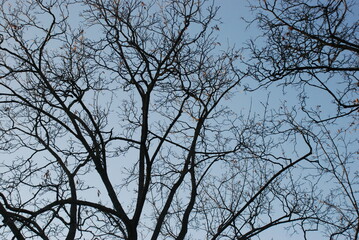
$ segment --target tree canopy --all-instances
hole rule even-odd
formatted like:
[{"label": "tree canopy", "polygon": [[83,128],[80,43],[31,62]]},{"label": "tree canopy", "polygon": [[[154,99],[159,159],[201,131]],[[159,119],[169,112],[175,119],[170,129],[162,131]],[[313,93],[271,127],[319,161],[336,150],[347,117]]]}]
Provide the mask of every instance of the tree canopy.
[{"label": "tree canopy", "polygon": [[[5,239],[240,239],[267,239],[271,229],[284,229],[302,239],[309,239],[311,232],[319,232],[330,239],[358,239],[359,229],[357,146],[359,70],[358,20],[354,10],[359,5],[353,1],[272,0],[252,2],[250,7],[256,15],[249,26],[258,26],[262,34],[238,48],[221,44],[216,37],[220,34],[219,3],[207,0],[40,0],[19,2],[1,0],[0,16],[0,162],[0,236]],[[243,103],[237,100],[240,93],[263,95],[279,86],[289,93],[293,104],[272,105],[270,100],[241,110]],[[324,97],[316,98],[319,91]]]}]

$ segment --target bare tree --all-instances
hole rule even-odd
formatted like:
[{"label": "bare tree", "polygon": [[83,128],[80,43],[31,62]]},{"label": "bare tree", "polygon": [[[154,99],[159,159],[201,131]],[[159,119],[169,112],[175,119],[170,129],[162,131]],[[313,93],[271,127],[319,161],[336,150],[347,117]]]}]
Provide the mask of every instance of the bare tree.
[{"label": "bare tree", "polygon": [[322,192],[317,200],[323,204],[318,212],[318,224],[322,226],[329,239],[359,239],[358,176],[356,163],[358,158],[358,120],[359,102],[358,98],[359,84],[358,74],[359,66],[359,39],[358,30],[359,22],[357,14],[359,6],[357,1],[342,0],[336,1],[299,1],[275,0],[273,1],[259,1],[251,7],[257,14],[254,21],[263,32],[262,36],[247,45],[253,57],[247,63],[252,77],[259,81],[260,87],[274,85],[283,87],[284,91],[294,92],[289,87],[295,88],[298,93],[298,107],[294,114],[300,115],[303,120],[300,124],[303,128],[312,133],[314,153],[311,158],[313,165],[306,171],[317,170],[307,176],[316,184],[316,188]]},{"label": "bare tree", "polygon": [[359,108],[358,93],[359,82],[357,74],[359,69],[358,62],[359,45],[358,26],[358,20],[355,15],[358,8],[357,2],[344,0],[336,1],[301,1],[295,2],[283,0],[279,1],[259,1],[258,5],[252,6],[257,12],[257,18],[259,26],[263,31],[263,36],[266,40],[265,46],[261,48],[253,41],[249,46],[252,52],[255,63],[251,65],[251,74],[264,85],[280,80],[287,85],[300,85],[304,90],[301,96],[305,107],[307,93],[304,88],[315,88],[319,89],[332,98],[334,105],[337,109],[331,117],[324,119],[319,119],[307,109],[308,115],[317,121],[329,120],[357,112]]},{"label": "bare tree", "polygon": [[241,82],[248,74],[239,68],[240,53],[234,49],[221,50],[216,38],[219,27],[215,17],[218,9],[212,1],[184,0],[140,1],[100,0],[68,1],[64,0],[30,1],[15,4],[11,1],[1,0],[0,32],[1,36],[0,53],[0,149],[4,154],[0,164],[0,211],[2,222],[0,236],[7,239],[250,239],[277,225],[300,225],[304,231],[315,228],[320,218],[317,208],[328,204],[319,202],[318,192],[301,175],[300,163],[312,164],[313,133],[296,122],[292,114],[281,115],[274,112],[265,104],[259,112],[236,113],[229,108],[228,102]]}]

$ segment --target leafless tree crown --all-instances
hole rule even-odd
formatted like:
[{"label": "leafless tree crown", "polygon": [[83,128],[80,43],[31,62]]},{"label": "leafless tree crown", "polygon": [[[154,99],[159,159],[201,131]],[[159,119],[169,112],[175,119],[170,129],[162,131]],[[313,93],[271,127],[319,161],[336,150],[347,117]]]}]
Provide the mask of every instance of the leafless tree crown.
[{"label": "leafless tree crown", "polygon": [[[223,48],[216,37],[220,32],[220,22],[217,18],[218,7],[215,2],[207,0],[49,0],[19,1],[0,0],[0,238],[5,239],[222,239],[258,239],[275,226],[286,226],[291,234],[299,233],[305,240],[311,231],[323,230],[333,239],[358,239],[359,209],[357,203],[357,174],[350,170],[357,153],[353,146],[357,141],[354,133],[346,137],[357,126],[358,98],[358,23],[346,18],[355,4],[344,1],[293,1],[261,1],[251,7],[258,13],[256,21],[264,32],[265,43],[250,42],[247,49]],[[289,109],[284,106],[271,106],[268,101],[259,108],[237,112],[242,102],[229,103],[243,88],[261,92],[273,82],[298,87],[300,108]],[[330,96],[337,109],[324,117],[308,105],[308,86],[321,90]],[[337,120],[349,124],[333,135],[332,129]],[[242,54],[249,50],[251,55],[246,61]],[[325,190],[321,188],[321,182],[329,182]],[[340,75],[341,81],[332,83]]]}]

